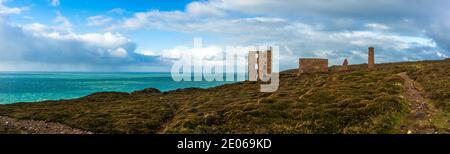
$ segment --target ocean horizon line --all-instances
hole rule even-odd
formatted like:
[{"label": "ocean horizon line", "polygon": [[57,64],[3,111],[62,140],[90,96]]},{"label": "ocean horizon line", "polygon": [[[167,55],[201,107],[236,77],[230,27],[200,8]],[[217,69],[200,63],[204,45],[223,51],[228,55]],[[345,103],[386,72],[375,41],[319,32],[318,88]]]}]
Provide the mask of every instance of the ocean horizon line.
[{"label": "ocean horizon line", "polygon": [[222,81],[215,81],[211,82],[205,81],[195,81],[177,82],[172,79],[170,72],[53,72],[31,71],[29,72],[0,72],[0,104],[7,104],[21,102],[37,102],[45,100],[56,100],[77,98],[98,92],[131,92],[148,88],[156,88],[163,92],[184,88],[208,88],[232,82]]}]

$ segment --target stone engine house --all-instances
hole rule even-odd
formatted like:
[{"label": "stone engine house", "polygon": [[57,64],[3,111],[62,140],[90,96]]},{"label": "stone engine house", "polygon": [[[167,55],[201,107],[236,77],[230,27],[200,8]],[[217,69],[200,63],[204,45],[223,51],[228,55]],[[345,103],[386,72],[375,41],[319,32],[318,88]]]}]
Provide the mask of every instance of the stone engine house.
[{"label": "stone engine house", "polygon": [[328,59],[314,58],[300,58],[299,63],[299,74],[303,73],[307,73],[324,72],[328,72]]},{"label": "stone engine house", "polygon": [[[261,81],[268,81],[269,79],[267,75],[272,73],[272,48],[270,48],[266,51],[250,51],[248,55],[248,71],[249,81],[257,81],[258,79]],[[257,68],[256,66],[252,64],[256,64]]]}]

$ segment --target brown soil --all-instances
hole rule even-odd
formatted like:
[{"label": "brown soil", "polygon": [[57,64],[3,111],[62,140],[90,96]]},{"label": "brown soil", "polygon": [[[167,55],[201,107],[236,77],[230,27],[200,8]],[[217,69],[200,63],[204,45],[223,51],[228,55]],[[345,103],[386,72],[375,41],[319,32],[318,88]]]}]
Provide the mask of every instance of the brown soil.
[{"label": "brown soil", "polygon": [[12,118],[1,116],[0,117],[0,127],[2,127],[8,130],[14,130],[14,133],[27,134],[92,134],[91,132],[79,130],[80,129],[75,129],[65,125],[56,123],[51,123],[42,121],[28,120],[20,120]]}]

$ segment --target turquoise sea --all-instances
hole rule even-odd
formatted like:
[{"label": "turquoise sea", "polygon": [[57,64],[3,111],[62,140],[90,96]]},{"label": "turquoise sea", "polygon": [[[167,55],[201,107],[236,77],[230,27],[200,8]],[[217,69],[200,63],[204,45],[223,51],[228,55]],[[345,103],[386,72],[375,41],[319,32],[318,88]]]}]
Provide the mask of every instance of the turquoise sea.
[{"label": "turquoise sea", "polygon": [[170,73],[78,73],[30,72],[0,72],[0,104],[6,104],[20,102],[33,102],[47,100],[72,99],[88,95],[95,92],[105,92],[109,91],[126,92],[131,92],[148,88],[156,88],[162,91],[168,91],[183,88],[193,87],[204,88],[213,87],[231,82],[208,82],[204,81],[190,82],[177,82],[173,81]]}]

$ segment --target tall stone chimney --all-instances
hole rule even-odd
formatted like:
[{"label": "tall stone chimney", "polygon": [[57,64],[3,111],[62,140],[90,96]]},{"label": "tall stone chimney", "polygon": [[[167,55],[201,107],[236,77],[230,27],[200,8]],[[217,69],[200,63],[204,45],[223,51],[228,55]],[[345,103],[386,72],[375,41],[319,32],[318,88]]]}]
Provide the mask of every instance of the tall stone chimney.
[{"label": "tall stone chimney", "polygon": [[268,51],[267,49],[267,73],[270,74],[272,73],[272,47],[269,47]]},{"label": "tall stone chimney", "polygon": [[374,51],[374,47],[369,47],[368,52],[368,68],[370,69],[374,69],[375,67],[375,62]]}]

